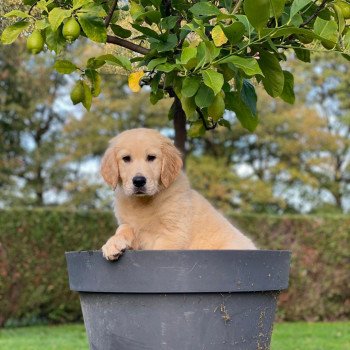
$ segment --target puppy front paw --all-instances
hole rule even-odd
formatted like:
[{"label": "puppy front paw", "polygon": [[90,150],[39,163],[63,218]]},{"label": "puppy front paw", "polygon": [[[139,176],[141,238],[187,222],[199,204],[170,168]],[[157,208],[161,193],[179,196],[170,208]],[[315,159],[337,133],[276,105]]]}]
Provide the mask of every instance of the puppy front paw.
[{"label": "puppy front paw", "polygon": [[108,260],[117,260],[124,252],[128,247],[127,241],[122,237],[114,236],[112,236],[102,247],[102,252],[104,257]]}]

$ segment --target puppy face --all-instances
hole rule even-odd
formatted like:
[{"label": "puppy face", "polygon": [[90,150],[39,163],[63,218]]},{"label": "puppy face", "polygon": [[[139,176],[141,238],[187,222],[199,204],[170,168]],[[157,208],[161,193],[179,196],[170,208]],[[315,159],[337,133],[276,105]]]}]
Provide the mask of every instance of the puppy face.
[{"label": "puppy face", "polygon": [[119,184],[126,196],[152,196],[161,190],[168,187],[174,181],[181,171],[182,165],[181,155],[169,139],[166,138],[156,131],[142,128],[129,130],[122,133],[110,141],[110,146],[107,150],[102,160],[101,169],[101,173],[106,182],[114,188]]}]

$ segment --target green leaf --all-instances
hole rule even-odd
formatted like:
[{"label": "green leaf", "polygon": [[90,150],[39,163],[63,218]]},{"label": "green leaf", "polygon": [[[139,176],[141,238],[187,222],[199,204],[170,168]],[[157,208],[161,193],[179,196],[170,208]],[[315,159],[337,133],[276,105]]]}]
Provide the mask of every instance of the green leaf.
[{"label": "green leaf", "polygon": [[337,20],[338,22],[338,27],[339,33],[342,33],[344,29],[346,24],[342,10],[340,6],[336,3],[334,3],[333,6],[334,12],[335,10]]},{"label": "green leaf", "polygon": [[103,19],[99,17],[90,15],[90,14],[85,13],[87,14],[82,13],[84,14],[79,14],[78,19],[79,22],[84,32],[89,39],[93,41],[98,42],[105,43],[107,38],[107,34]]},{"label": "green leaf", "polygon": [[172,50],[173,49],[177,46],[178,42],[178,40],[176,34],[169,34],[166,40],[167,41],[156,41],[151,44],[151,49],[155,49],[159,52],[163,52]]},{"label": "green leaf", "polygon": [[189,137],[193,138],[195,137],[199,137],[204,135],[206,130],[201,120],[197,120],[196,122],[192,123],[187,133]]},{"label": "green leaf", "polygon": [[199,2],[197,3],[191,7],[190,7],[189,11],[193,13],[193,15],[198,16],[196,17],[207,16],[217,15],[221,14],[220,10],[214,5],[212,3],[208,2]]},{"label": "green leaf", "polygon": [[100,60],[99,58],[91,57],[90,57],[87,62],[87,68],[96,69],[97,69],[101,67],[106,63],[105,60]]},{"label": "green leaf", "polygon": [[76,10],[80,8],[85,5],[93,3],[93,0],[73,0],[73,10]]},{"label": "green leaf", "polygon": [[253,116],[257,116],[257,96],[256,94],[254,85],[248,80],[247,79],[243,79],[243,83],[241,91],[241,98],[244,103],[248,107],[251,112]]},{"label": "green leaf", "polygon": [[231,130],[231,125],[229,121],[225,119],[221,118],[218,122],[218,124],[225,127],[230,130]]},{"label": "green leaf", "polygon": [[148,24],[152,24],[154,23],[159,24],[159,23],[161,19],[161,15],[159,11],[152,10],[145,13],[144,13],[143,17],[149,20],[151,22]]},{"label": "green leaf", "polygon": [[163,72],[168,73],[172,71],[180,68],[180,66],[176,64],[167,62],[166,63],[158,65],[156,69],[159,71]]},{"label": "green leaf", "polygon": [[164,97],[164,92],[162,90],[158,90],[155,92],[152,91],[150,95],[150,101],[152,105],[154,105],[160,100]]},{"label": "green leaf", "polygon": [[246,75],[250,76],[257,75],[263,75],[263,72],[262,72],[258,63],[256,59],[251,57],[250,58],[246,58],[238,56],[232,55],[220,60],[220,64],[225,63],[231,63],[238,68],[242,69]]},{"label": "green leaf", "polygon": [[126,38],[130,37],[132,33],[131,31],[120,26],[115,24],[111,24],[110,26],[113,32],[113,33],[122,38]]},{"label": "green leaf", "polygon": [[65,19],[71,16],[72,12],[72,10],[67,10],[57,7],[58,8],[53,8],[49,13],[48,18],[49,22],[51,25],[53,31],[56,31],[63,21]]},{"label": "green leaf", "polygon": [[226,108],[234,112],[235,112],[237,118],[240,122],[243,127],[252,132],[255,130],[258,124],[258,117],[253,112],[250,108],[242,99],[238,92],[230,92],[225,95],[225,102]]},{"label": "green leaf", "polygon": [[338,27],[336,22],[333,20],[323,20],[322,18],[318,17],[317,17],[314,24],[314,32],[322,38],[335,42],[337,41],[337,31]]},{"label": "green leaf", "polygon": [[202,42],[198,45],[197,50],[197,59],[198,63],[196,67],[196,69],[197,69],[204,66],[205,64],[210,63],[220,54],[220,48],[215,47],[215,46],[212,42],[206,41],[207,42]]},{"label": "green leaf", "polygon": [[298,48],[294,48],[295,53],[297,58],[302,61],[305,62],[309,63],[311,62],[311,58],[310,51],[306,49]]},{"label": "green leaf", "polygon": [[213,90],[214,94],[215,95],[216,95],[220,92],[222,87],[224,83],[224,79],[222,74],[215,71],[216,70],[211,69],[207,69],[207,70],[202,71],[203,80],[205,84]]},{"label": "green leaf", "polygon": [[7,18],[12,17],[27,18],[31,16],[26,13],[22,11],[18,10],[13,10],[9,12],[2,16]]},{"label": "green leaf", "polygon": [[94,17],[100,17],[102,18],[106,16],[107,14],[103,7],[101,5],[97,5],[93,2],[89,2],[81,8],[80,8],[78,12],[77,11],[78,16],[82,14],[87,14]]},{"label": "green leaf", "polygon": [[180,57],[181,64],[187,64],[191,59],[196,57],[197,53],[197,48],[195,47],[184,47],[181,53],[181,59]]},{"label": "green leaf", "polygon": [[169,30],[174,28],[178,20],[178,17],[176,16],[169,16],[162,18],[160,22],[160,25],[163,30]]},{"label": "green leaf", "polygon": [[69,74],[73,72],[79,68],[74,64],[71,62],[67,60],[57,60],[54,64],[53,68],[59,73],[64,74]]},{"label": "green leaf", "polygon": [[147,67],[149,70],[153,70],[155,68],[160,64],[165,63],[167,61],[167,57],[159,57],[161,58],[157,58],[152,60],[148,63]]},{"label": "green leaf", "polygon": [[259,30],[265,26],[268,21],[270,17],[270,4],[269,0],[244,0],[243,5],[244,11],[249,21],[253,26],[255,28]]},{"label": "green leaf", "polygon": [[285,28],[274,29],[270,28],[266,28],[262,30],[261,34],[265,36],[266,35],[270,35],[272,39],[273,38],[276,38],[285,36],[289,36],[293,34],[301,35],[309,37],[317,37],[313,32],[312,30],[303,28],[289,27],[283,27]]},{"label": "green leaf", "polygon": [[35,23],[35,29],[41,30],[45,29],[50,25],[46,17],[40,20],[36,20]]},{"label": "green leaf", "polygon": [[284,101],[290,104],[294,104],[295,100],[294,87],[294,78],[293,74],[288,71],[283,70],[284,78],[284,85],[283,90],[280,96]]},{"label": "green leaf", "polygon": [[307,5],[311,2],[313,1],[311,0],[294,0],[292,3],[292,5],[290,11],[290,19],[292,18],[301,10]]},{"label": "green leaf", "polygon": [[27,28],[29,27],[30,23],[25,21],[20,21],[18,22],[13,24],[4,29],[4,30],[1,36],[1,42],[6,45],[12,43],[18,38],[19,34]]},{"label": "green leaf", "polygon": [[272,14],[272,16],[276,18],[277,19],[282,15],[285,5],[286,0],[269,0],[270,2],[270,7]]},{"label": "green leaf", "polygon": [[201,82],[201,78],[198,76],[187,76],[183,81],[182,85],[181,94],[186,97],[191,97],[195,95],[199,88]]},{"label": "green leaf", "polygon": [[224,25],[222,28],[226,36],[229,40],[231,44],[235,44],[239,42],[242,38],[245,32],[245,27],[243,23],[239,22],[235,22],[230,25],[225,27]]},{"label": "green leaf", "polygon": [[92,69],[86,69],[85,72],[85,74],[90,81],[92,86],[91,90],[92,96],[96,97],[100,94],[101,90],[101,77],[99,73],[96,70]]},{"label": "green leaf", "polygon": [[212,103],[214,99],[215,96],[213,90],[205,85],[203,83],[199,88],[195,96],[195,102],[197,106],[202,108],[209,107]]},{"label": "green leaf", "polygon": [[92,98],[92,94],[89,86],[84,82],[82,82],[84,90],[84,97],[82,101],[82,103],[87,110],[89,111],[91,107]]},{"label": "green leaf", "polygon": [[228,12],[231,12],[232,6],[233,1],[231,0],[224,0],[224,6]]},{"label": "green leaf", "polygon": [[158,33],[148,27],[144,27],[133,22],[132,27],[148,37],[153,38],[159,40],[160,40],[159,36],[160,36]]},{"label": "green leaf", "polygon": [[162,76],[162,73],[158,72],[157,72],[153,77],[150,84],[151,90],[151,91],[155,93],[157,92],[159,88],[159,84]]},{"label": "green leaf", "polygon": [[245,31],[247,32],[247,36],[250,40],[251,35],[254,30],[254,28],[249,21],[247,17],[248,16],[242,15],[236,15],[237,20],[245,26]]},{"label": "green leaf", "polygon": [[168,120],[173,120],[175,116],[176,110],[176,102],[174,101],[171,106],[168,112]]},{"label": "green leaf", "polygon": [[102,60],[110,64],[119,66],[127,70],[131,70],[132,68],[130,61],[128,58],[120,55],[105,54],[107,55],[103,55],[96,58],[98,60]]},{"label": "green leaf", "polygon": [[45,30],[45,41],[49,49],[54,51],[59,54],[66,44],[66,41],[62,34],[62,30],[53,31],[50,25]]},{"label": "green leaf", "polygon": [[263,84],[265,89],[270,96],[275,97],[280,96],[283,90],[284,84],[284,75],[281,67],[277,58],[272,54],[263,50],[260,54],[260,58],[258,62],[262,72],[263,72],[264,76],[262,79]]},{"label": "green leaf", "polygon": [[193,97],[186,97],[182,96],[180,100],[181,100],[181,104],[182,108],[185,113],[187,119],[191,120],[195,114],[196,110],[196,106],[197,108],[195,101]]},{"label": "green leaf", "polygon": [[343,38],[344,46],[345,50],[346,50],[350,51],[350,29],[345,35]]},{"label": "green leaf", "polygon": [[31,6],[37,2],[37,0],[23,0],[23,4],[26,5],[27,5]]}]

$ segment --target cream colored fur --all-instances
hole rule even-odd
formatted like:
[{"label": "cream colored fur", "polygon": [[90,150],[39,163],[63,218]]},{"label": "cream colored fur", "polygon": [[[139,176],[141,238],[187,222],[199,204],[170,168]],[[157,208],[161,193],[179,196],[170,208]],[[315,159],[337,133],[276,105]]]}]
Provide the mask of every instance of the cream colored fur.
[{"label": "cream colored fur", "polygon": [[[244,235],[217,211],[213,208],[209,202],[197,192],[191,189],[186,175],[181,171],[182,165],[181,155],[169,139],[154,130],[141,128],[125,131],[112,140],[101,162],[101,173],[106,182],[115,189],[115,212],[119,225],[115,233],[102,248],[103,256],[110,260],[117,259],[125,249],[149,249],[153,250],[178,249],[256,249],[251,240]],[[136,176],[144,176],[147,181],[142,194],[135,194],[136,189],[131,180]],[[156,157],[150,160],[149,156]]]}]

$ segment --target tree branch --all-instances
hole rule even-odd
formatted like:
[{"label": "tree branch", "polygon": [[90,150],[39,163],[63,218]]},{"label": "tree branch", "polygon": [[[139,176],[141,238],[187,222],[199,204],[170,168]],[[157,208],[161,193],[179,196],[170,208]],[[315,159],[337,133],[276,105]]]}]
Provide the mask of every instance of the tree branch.
[{"label": "tree branch", "polygon": [[30,16],[33,9],[36,5],[38,1],[38,0],[34,2],[31,6],[28,12],[28,13]]},{"label": "tree branch", "polygon": [[107,43],[109,43],[124,47],[130,50],[144,55],[148,54],[150,50],[146,48],[121,38],[115,36],[107,35]]},{"label": "tree branch", "polygon": [[105,19],[104,23],[106,28],[107,27],[108,27],[110,23],[113,16],[115,10],[117,6],[118,0],[114,0],[111,7],[109,12]]},{"label": "tree branch", "polygon": [[327,3],[327,0],[323,0],[322,2],[314,13],[301,24],[300,27],[304,27],[305,26],[309,23],[323,10]]}]

